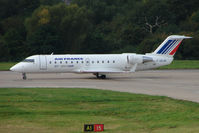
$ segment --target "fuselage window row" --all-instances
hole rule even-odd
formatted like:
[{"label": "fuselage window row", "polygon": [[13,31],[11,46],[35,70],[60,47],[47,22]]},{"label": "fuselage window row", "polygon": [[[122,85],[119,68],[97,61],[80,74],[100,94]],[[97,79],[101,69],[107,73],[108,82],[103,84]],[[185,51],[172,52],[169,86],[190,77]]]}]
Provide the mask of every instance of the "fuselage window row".
[{"label": "fuselage window row", "polygon": [[[49,61],[49,64],[52,64],[52,61]],[[65,61],[65,64],[68,64],[68,61]],[[95,62],[95,61],[91,61],[93,65]],[[80,63],[78,62],[80,61],[76,61],[76,64]],[[96,61],[96,63],[100,63],[100,61]],[[60,61],[60,65],[61,64],[64,62]],[[71,61],[71,65],[72,64],[75,62]],[[82,65],[84,62],[85,61],[81,61]],[[107,62],[108,63],[110,63],[109,59]],[[54,63],[55,64],[57,64],[56,60]],[[115,63],[115,60],[113,60],[113,63]],[[89,61],[86,61],[86,63],[89,63]],[[105,61],[102,61],[102,63],[105,63]]]}]

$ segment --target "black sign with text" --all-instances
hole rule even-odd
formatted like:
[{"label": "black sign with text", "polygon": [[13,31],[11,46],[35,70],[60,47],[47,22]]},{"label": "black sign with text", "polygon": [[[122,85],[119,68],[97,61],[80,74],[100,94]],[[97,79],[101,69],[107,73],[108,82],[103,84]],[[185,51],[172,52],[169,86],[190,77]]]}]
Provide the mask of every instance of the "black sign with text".
[{"label": "black sign with text", "polygon": [[86,132],[90,132],[94,131],[94,124],[85,124],[84,127],[84,131]]}]

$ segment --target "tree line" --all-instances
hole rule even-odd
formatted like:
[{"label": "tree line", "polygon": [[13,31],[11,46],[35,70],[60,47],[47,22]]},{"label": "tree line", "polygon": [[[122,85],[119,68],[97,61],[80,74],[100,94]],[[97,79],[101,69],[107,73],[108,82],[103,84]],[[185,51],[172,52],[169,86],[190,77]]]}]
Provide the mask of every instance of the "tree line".
[{"label": "tree line", "polygon": [[112,0],[72,0],[69,5],[62,0],[0,0],[0,61],[18,61],[30,55],[39,54],[75,54],[94,53],[98,54],[111,53],[127,53],[131,52],[142,53],[152,52],[167,36],[174,34],[193,36],[193,38],[184,42],[183,43],[176,55],[176,59],[199,59],[199,0],[193,0],[188,2],[184,0]]}]

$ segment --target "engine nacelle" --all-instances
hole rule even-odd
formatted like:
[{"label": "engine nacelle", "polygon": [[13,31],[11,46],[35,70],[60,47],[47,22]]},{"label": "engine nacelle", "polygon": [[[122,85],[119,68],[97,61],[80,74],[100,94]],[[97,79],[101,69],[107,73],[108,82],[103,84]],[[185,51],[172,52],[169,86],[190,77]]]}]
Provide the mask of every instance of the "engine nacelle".
[{"label": "engine nacelle", "polygon": [[134,54],[135,55],[130,55],[129,58],[129,63],[132,64],[139,64],[143,63],[143,56]]},{"label": "engine nacelle", "polygon": [[140,64],[149,62],[153,62],[153,58],[148,56],[139,55],[135,54],[131,55],[129,57],[129,63],[132,64]]}]

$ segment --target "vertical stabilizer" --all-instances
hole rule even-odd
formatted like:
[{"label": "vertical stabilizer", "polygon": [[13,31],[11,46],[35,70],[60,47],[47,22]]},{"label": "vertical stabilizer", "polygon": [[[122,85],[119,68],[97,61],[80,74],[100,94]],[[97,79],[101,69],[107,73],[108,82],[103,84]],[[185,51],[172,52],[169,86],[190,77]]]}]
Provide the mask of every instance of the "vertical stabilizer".
[{"label": "vertical stabilizer", "polygon": [[163,42],[153,53],[153,54],[166,55],[174,56],[180,45],[183,39],[187,39],[192,37],[190,37],[177,35],[172,35],[168,37],[163,41]]}]

